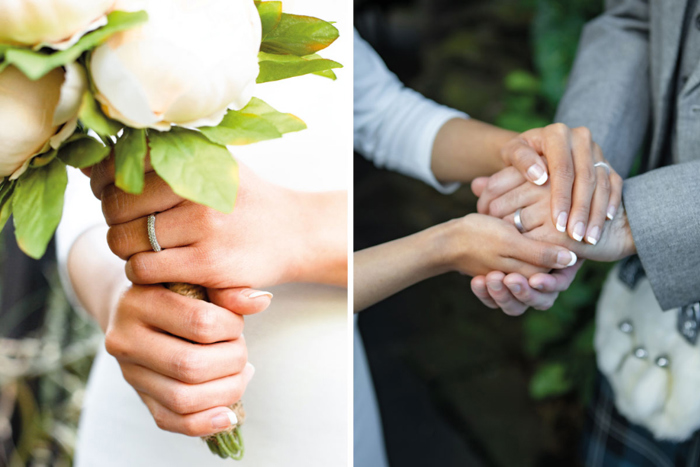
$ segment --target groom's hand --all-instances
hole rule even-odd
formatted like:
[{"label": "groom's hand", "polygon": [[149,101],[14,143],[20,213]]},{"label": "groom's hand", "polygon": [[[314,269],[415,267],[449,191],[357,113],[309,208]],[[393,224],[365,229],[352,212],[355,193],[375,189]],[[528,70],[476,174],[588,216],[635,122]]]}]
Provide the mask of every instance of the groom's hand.
[{"label": "groom's hand", "polygon": [[255,370],[247,361],[247,351],[243,334],[243,316],[263,311],[270,303],[269,299],[247,299],[255,291],[247,289],[230,290],[227,295],[229,304],[235,312],[203,301],[181,296],[161,286],[145,286],[133,285],[122,294],[110,314],[110,320],[106,330],[106,350],[118,360],[125,379],[137,392],[161,429],[191,436],[205,436],[230,428],[233,422],[229,406],[240,400]]},{"label": "groom's hand", "polygon": [[599,238],[606,218],[612,219],[617,211],[621,200],[622,179],[604,158],[600,147],[593,141],[590,130],[584,127],[571,129],[560,123],[527,131],[505,145],[501,151],[502,158],[507,166],[512,165],[530,182],[541,186],[549,180],[551,184],[551,199],[549,215],[552,222],[561,232],[567,232],[572,239],[579,241]]}]

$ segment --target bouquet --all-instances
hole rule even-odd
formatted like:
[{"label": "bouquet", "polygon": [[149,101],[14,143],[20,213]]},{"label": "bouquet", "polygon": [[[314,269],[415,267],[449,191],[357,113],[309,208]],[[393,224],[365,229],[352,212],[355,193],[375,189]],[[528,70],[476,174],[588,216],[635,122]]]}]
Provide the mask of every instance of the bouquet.
[{"label": "bouquet", "polygon": [[[61,219],[67,178],[66,166],[86,169],[113,154],[115,161],[115,186],[136,195],[143,191],[145,159],[148,155],[155,171],[179,196],[229,214],[234,208],[238,184],[238,166],[226,146],[251,144],[305,129],[305,124],[292,114],[280,112],[253,95],[258,84],[309,74],[335,79],[333,70],[342,66],[316,54],[338,39],[338,30],[330,23],[317,18],[285,13],[280,1],[227,0],[22,0],[0,3],[0,142],[0,231],[12,215],[18,247],[30,257],[41,258]],[[232,407],[239,421],[230,431],[205,438],[212,452],[224,458],[241,459],[244,449],[239,429],[246,415],[240,402]],[[191,284],[166,284],[173,291],[206,300],[206,289]]]}]

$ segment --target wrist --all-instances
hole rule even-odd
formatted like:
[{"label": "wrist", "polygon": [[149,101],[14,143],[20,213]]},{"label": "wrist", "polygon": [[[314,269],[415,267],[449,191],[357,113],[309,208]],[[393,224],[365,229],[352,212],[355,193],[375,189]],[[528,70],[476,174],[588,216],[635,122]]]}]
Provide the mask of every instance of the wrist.
[{"label": "wrist", "polygon": [[454,219],[438,225],[424,231],[426,235],[426,239],[423,243],[424,250],[426,254],[424,257],[425,262],[424,269],[430,273],[430,277],[450,272],[459,270],[458,266],[461,251],[459,246],[460,240],[464,235],[464,223],[467,218]]}]

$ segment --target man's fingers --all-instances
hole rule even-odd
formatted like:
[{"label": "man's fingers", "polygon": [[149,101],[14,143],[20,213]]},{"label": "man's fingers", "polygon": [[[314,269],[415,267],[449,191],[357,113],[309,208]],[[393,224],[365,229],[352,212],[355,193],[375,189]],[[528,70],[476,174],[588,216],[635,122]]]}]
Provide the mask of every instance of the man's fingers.
[{"label": "man's fingers", "polygon": [[471,186],[472,191],[477,197],[481,197],[483,192],[487,185],[490,177],[478,177],[472,181]]},{"label": "man's fingers", "polygon": [[211,435],[231,428],[234,424],[238,423],[238,419],[233,411],[227,407],[217,407],[209,409],[196,413],[184,415],[179,414],[172,411],[161,404],[157,400],[145,393],[139,392],[139,395],[151,413],[158,427],[166,431],[177,433],[193,437],[201,437]]},{"label": "man's fingers", "polygon": [[232,405],[240,400],[254,372],[252,365],[246,365],[243,371],[235,375],[226,377],[200,384],[187,384],[167,377],[137,365],[122,364],[122,370],[124,377],[137,391],[145,393],[173,412],[183,415],[197,413],[211,408]]},{"label": "man's fingers", "polygon": [[208,294],[212,303],[229,310],[240,315],[252,315],[263,311],[268,308],[273,298],[273,294],[269,292],[257,290],[249,288],[229,288],[225,289],[208,289]]},{"label": "man's fingers", "polygon": [[518,138],[504,145],[501,151],[501,155],[506,163],[511,165],[517,169],[523,176],[527,180],[537,185],[542,185],[548,181],[547,167],[539,153],[524,139]]},{"label": "man's fingers", "polygon": [[475,276],[471,282],[471,288],[476,297],[486,306],[493,309],[497,309],[499,308],[495,301],[491,297],[487,289],[485,276]]},{"label": "man's fingers", "polygon": [[526,312],[527,306],[516,299],[505,285],[503,282],[505,275],[504,273],[495,271],[487,274],[486,279],[487,288],[490,296],[496,303],[498,307],[502,309],[505,314],[512,316],[518,316]]},{"label": "man's fingers", "polygon": [[515,188],[523,184],[526,180],[514,167],[508,167],[489,177],[486,188],[483,191],[481,196],[477,204],[477,211],[482,214],[489,214],[489,206],[492,200],[497,198]]}]

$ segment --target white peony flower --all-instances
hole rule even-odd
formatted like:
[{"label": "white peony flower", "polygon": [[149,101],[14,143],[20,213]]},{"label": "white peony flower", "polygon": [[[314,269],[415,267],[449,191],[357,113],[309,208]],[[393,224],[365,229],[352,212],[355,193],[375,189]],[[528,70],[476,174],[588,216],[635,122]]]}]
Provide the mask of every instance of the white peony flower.
[{"label": "white peony flower", "polygon": [[38,47],[45,45],[57,49],[64,49],[72,45],[84,34],[106,24],[106,15],[113,7],[115,0],[1,0],[0,5],[0,43],[23,46]]},{"label": "white peony flower", "polygon": [[96,97],[107,115],[134,128],[152,128],[165,131],[172,125],[193,127],[218,125],[229,107],[238,110],[245,106],[252,96],[259,69],[257,57],[261,41],[261,21],[253,0],[119,0],[115,9],[130,11],[145,9],[149,16],[148,22],[139,27],[116,34],[93,52],[90,67],[97,93]]},{"label": "white peony flower", "polygon": [[10,176],[14,180],[25,171],[34,156],[59,147],[61,143],[70,137],[76,129],[79,111],[82,98],[87,88],[87,80],[83,68],[75,63],[62,68],[56,68],[39,80],[33,81],[11,65],[0,73],[0,161],[0,177]]}]

